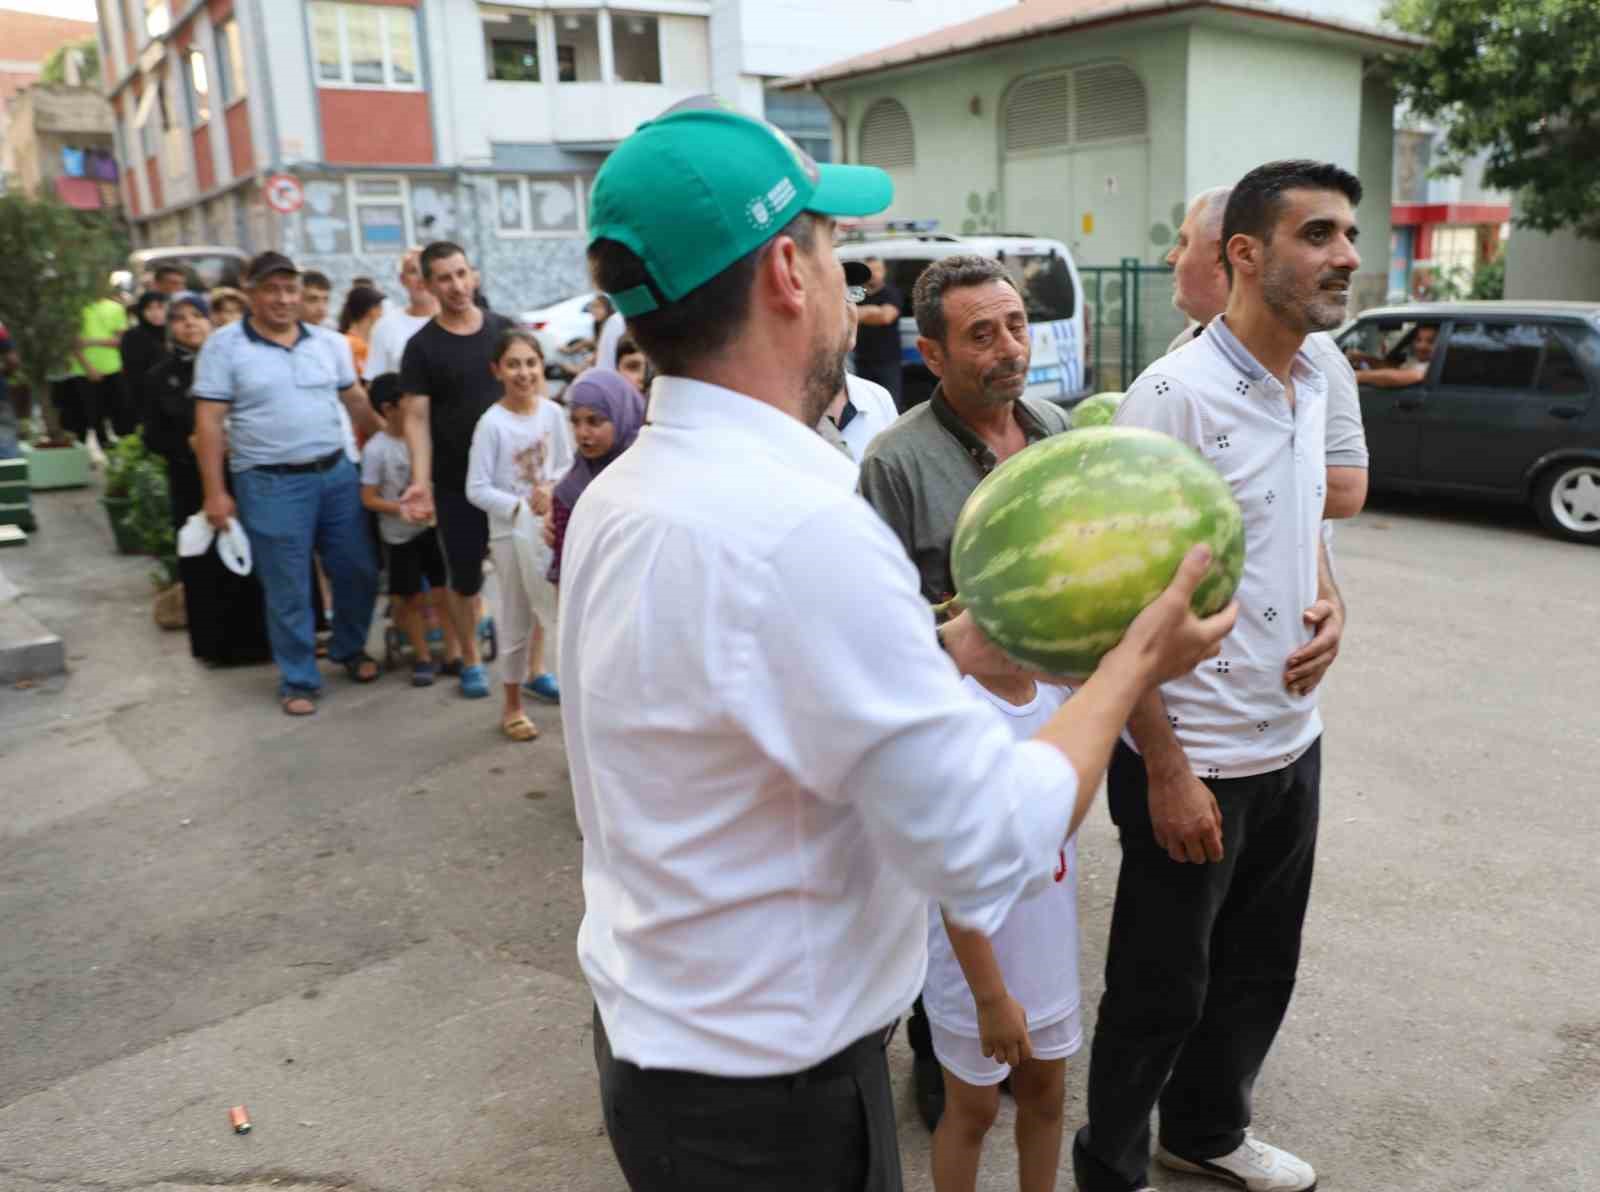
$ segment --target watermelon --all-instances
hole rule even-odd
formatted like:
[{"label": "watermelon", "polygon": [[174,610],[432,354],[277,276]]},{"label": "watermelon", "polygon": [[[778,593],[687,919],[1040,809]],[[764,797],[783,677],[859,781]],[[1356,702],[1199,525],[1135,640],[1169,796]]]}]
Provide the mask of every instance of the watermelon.
[{"label": "watermelon", "polygon": [[1075,406],[1070,413],[1070,425],[1072,429],[1111,424],[1117,410],[1124,396],[1122,392],[1106,391],[1086,398]]},{"label": "watermelon", "polygon": [[967,499],[954,530],[951,564],[960,602],[995,643],[1016,660],[1055,676],[1087,675],[1120,639],[1133,619],[1168,586],[1187,551],[1201,542],[1212,547],[1214,561],[1193,596],[1193,610],[1203,617],[1222,610],[1230,601],[1243,573],[1245,549],[1242,513],[1226,482],[1200,453],[1166,434],[1138,428],[1094,427],[1041,440],[1007,460],[980,483]]}]

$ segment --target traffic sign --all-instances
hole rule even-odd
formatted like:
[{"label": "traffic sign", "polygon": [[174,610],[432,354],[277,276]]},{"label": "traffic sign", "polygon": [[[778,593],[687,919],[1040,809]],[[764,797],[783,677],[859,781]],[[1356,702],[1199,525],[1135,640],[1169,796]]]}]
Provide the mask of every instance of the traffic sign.
[{"label": "traffic sign", "polygon": [[275,211],[284,215],[292,214],[300,209],[304,202],[304,188],[299,179],[290,174],[278,173],[270,176],[265,182],[265,195],[268,205]]}]

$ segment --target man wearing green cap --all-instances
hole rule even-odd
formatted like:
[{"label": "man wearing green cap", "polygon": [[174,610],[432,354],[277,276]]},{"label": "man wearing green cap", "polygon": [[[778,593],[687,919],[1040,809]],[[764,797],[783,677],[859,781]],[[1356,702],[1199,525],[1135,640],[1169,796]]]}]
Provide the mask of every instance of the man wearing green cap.
[{"label": "man wearing green cap", "polygon": [[1198,622],[1187,602],[1208,561],[1200,552],[1036,740],[1022,742],[963,690],[958,674],[1015,671],[962,615],[936,632],[900,543],[854,491],[855,466],[813,430],[841,386],[850,326],[832,219],[887,208],[892,185],[878,169],[816,165],[777,129],[701,101],[642,126],[611,155],[592,188],[590,268],[657,369],[649,427],[590,484],[570,523],[563,562],[563,722],[584,854],[585,911],[577,952],[595,998],[594,1044],[607,1132],[632,1189],[899,1190],[901,1178],[884,1044],[924,979],[929,898],[958,923],[992,933],[1019,897],[1050,882],[1060,848],[1088,807],[1122,723],[1146,689],[1214,652],[1234,614]]}]

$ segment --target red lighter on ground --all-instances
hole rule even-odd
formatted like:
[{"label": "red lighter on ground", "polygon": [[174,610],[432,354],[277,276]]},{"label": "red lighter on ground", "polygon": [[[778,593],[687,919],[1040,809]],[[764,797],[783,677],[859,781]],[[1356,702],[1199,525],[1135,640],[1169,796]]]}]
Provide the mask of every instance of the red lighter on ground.
[{"label": "red lighter on ground", "polygon": [[248,1134],[252,1128],[246,1108],[241,1105],[230,1108],[228,1116],[229,1122],[236,1134]]}]

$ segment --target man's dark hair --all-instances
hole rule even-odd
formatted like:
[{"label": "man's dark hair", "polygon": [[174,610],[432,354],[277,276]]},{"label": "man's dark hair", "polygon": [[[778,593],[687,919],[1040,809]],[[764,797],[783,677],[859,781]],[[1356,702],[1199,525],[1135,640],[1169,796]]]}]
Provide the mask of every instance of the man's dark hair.
[{"label": "man's dark hair", "polygon": [[[626,320],[628,332],[661,374],[684,375],[699,363],[723,350],[735,339],[748,320],[750,295],[761,255],[780,236],[789,236],[802,251],[811,251],[816,244],[817,220],[804,212],[772,238],[678,300]],[[615,295],[647,284],[660,302],[663,298],[649,278],[644,262],[627,246],[611,239],[600,239],[591,244],[587,253],[592,276],[598,289]]]},{"label": "man's dark hair", "polygon": [[187,279],[187,271],[181,266],[171,263],[159,264],[154,270],[152,277],[157,280],[164,276],[174,275]]},{"label": "man's dark hair", "polygon": [[914,285],[912,297],[913,310],[919,334],[925,338],[944,344],[948,330],[943,303],[946,294],[949,290],[1001,282],[1016,288],[1015,284],[1002,264],[995,259],[974,254],[962,254],[936,260],[923,271]]},{"label": "man's dark hair", "polygon": [[328,276],[320,271],[308,270],[302,274],[302,289],[321,289],[331,293],[332,283]]},{"label": "man's dark hair", "polygon": [[419,264],[424,280],[431,280],[431,267],[433,263],[458,255],[466,259],[466,252],[461,246],[453,242],[440,240],[430,243],[422,251]]},{"label": "man's dark hair", "polygon": [[1292,190],[1338,191],[1346,196],[1353,207],[1359,204],[1363,193],[1362,185],[1356,176],[1334,164],[1302,159],[1294,159],[1267,163],[1252,170],[1234,186],[1227,203],[1222,221],[1221,242],[1222,262],[1231,284],[1233,271],[1226,248],[1234,234],[1249,235],[1270,244],[1272,231],[1282,211],[1285,193]]}]

